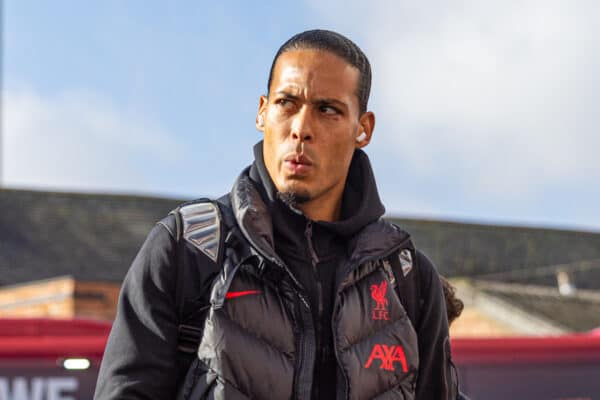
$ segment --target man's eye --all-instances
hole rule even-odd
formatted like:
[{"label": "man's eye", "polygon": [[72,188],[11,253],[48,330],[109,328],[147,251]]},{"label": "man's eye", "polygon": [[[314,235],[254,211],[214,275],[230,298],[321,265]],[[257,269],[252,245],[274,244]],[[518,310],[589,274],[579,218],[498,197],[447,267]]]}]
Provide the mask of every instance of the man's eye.
[{"label": "man's eye", "polygon": [[285,99],[277,99],[275,103],[280,106],[285,107],[289,107],[293,105],[293,103],[291,100],[287,99],[283,98]]},{"label": "man's eye", "polygon": [[339,111],[339,110],[334,107],[326,105],[323,105],[319,108],[322,113],[333,115],[341,113]]}]

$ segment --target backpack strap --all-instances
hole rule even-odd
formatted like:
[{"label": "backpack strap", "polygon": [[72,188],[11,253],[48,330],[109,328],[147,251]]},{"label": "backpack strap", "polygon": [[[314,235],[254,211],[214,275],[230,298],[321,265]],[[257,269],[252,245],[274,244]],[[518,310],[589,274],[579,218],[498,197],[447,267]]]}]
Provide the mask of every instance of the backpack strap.
[{"label": "backpack strap", "polygon": [[211,259],[213,262],[218,263],[222,255],[222,249],[223,227],[221,213],[217,204],[207,199],[201,199],[186,203],[178,207],[169,214],[175,214],[177,229],[177,241],[179,242],[182,237]]},{"label": "backpack strap", "polygon": [[[222,261],[224,244],[227,228],[218,202],[205,198],[195,200],[185,203],[168,213],[174,216],[176,229],[175,237],[177,244],[176,261],[177,265],[176,296],[176,306],[178,314],[178,349],[183,353],[190,355],[195,353],[202,334],[202,319],[209,304],[196,304],[197,293],[186,293],[192,286],[184,284],[190,278],[186,276],[183,261],[183,255],[188,243],[205,255],[206,263],[214,263],[220,266]],[[203,265],[198,265],[198,268],[203,268]]]},{"label": "backpack strap", "polygon": [[420,310],[423,303],[421,288],[420,270],[417,262],[418,258],[412,242],[410,246],[390,255],[384,262],[384,268],[390,268],[395,280],[395,288],[402,304],[407,313],[409,318],[415,329],[418,325],[420,316]]}]

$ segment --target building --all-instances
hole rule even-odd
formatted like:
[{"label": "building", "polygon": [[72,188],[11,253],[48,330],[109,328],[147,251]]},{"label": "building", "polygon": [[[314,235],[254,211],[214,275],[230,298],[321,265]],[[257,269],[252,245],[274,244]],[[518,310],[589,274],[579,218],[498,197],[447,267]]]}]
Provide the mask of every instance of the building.
[{"label": "building", "polygon": [[[0,189],[0,292],[0,317],[33,317],[90,318],[112,321],[121,282],[136,253],[153,225],[179,204],[181,200],[139,196],[66,193]],[[433,259],[442,274],[451,278],[459,288],[458,294],[466,303],[464,314],[451,328],[454,336],[545,335],[572,332],[584,332],[600,325],[600,233],[408,219],[393,219],[411,233],[416,244]]]}]

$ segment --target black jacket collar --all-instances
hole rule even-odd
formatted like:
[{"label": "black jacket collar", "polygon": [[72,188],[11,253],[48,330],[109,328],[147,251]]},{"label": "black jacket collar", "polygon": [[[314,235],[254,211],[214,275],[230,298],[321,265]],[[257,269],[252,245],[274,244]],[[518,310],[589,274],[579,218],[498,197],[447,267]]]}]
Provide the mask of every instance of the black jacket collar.
[{"label": "black jacket collar", "polygon": [[[385,209],[379,198],[372,170],[367,155],[361,150],[356,150],[351,163],[343,198],[341,220],[334,222],[317,221],[317,224],[340,235],[348,240],[351,259],[359,260],[375,254],[380,254],[409,238],[407,234],[381,219]],[[264,165],[261,142],[254,146],[255,160],[253,164],[244,170],[235,183],[231,193],[231,201],[236,219],[245,237],[261,253],[273,262],[284,265],[275,250],[274,235],[274,223],[278,230],[293,225],[286,222],[288,218],[300,218],[306,221],[304,216],[291,209],[277,198],[275,188]],[[292,236],[298,232],[291,232]]]},{"label": "black jacket collar", "polygon": [[[341,217],[339,221],[334,222],[316,221],[322,226],[344,237],[350,237],[354,235],[368,224],[380,218],[384,214],[385,209],[379,197],[373,172],[367,155],[361,150],[356,150],[352,160],[343,195]],[[263,142],[261,141],[254,146],[255,160],[250,169],[249,174],[250,179],[254,182],[264,202],[268,204],[270,209],[274,207],[278,210],[283,208],[296,214],[301,214],[299,211],[292,209],[277,198],[275,187],[266,169],[263,156]]]}]

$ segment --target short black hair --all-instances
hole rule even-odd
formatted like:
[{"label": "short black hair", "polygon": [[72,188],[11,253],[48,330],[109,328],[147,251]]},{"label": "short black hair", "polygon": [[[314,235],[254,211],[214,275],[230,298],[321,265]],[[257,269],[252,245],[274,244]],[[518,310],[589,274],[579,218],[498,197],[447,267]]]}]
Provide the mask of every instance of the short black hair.
[{"label": "short black hair", "polygon": [[306,49],[322,50],[330,52],[338,56],[359,70],[359,76],[356,93],[359,101],[359,108],[360,114],[366,112],[371,85],[371,67],[368,59],[361,49],[353,42],[345,36],[333,31],[316,29],[318,30],[309,30],[295,35],[285,42],[278,50],[273,60],[269,74],[267,93],[269,93],[272,81],[274,68],[279,56],[288,51]]}]

